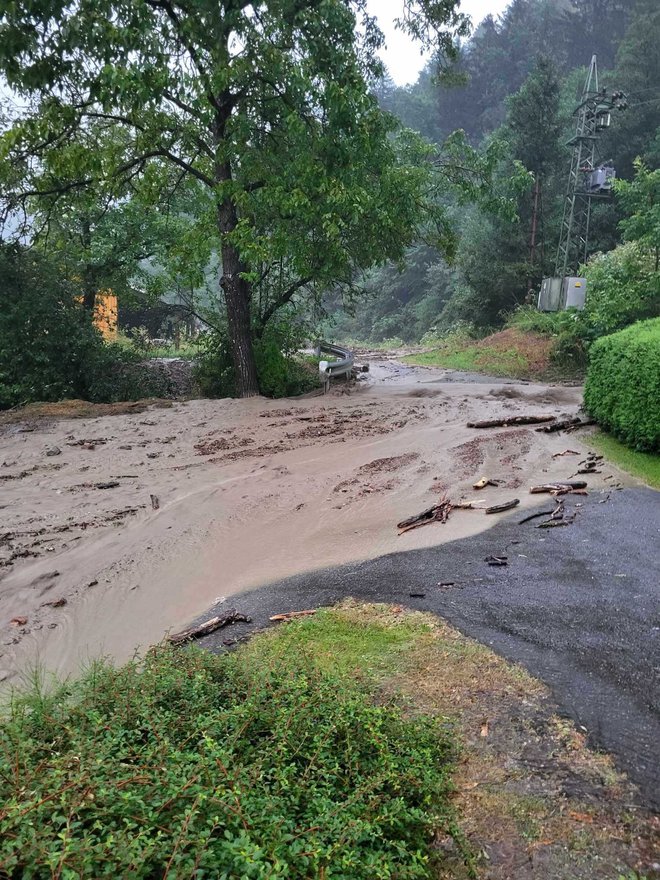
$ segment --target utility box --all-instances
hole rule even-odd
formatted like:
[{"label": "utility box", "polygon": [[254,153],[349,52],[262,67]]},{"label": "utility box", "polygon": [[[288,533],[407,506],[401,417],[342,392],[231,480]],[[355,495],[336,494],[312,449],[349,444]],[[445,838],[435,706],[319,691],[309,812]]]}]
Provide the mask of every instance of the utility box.
[{"label": "utility box", "polygon": [[560,277],[550,277],[542,280],[538,303],[538,310],[548,312],[557,311],[562,308],[562,283],[563,279]]},{"label": "utility box", "polygon": [[570,277],[552,277],[543,279],[538,301],[538,311],[550,312],[573,308],[581,310],[585,307],[587,280],[580,277],[568,276]]},{"label": "utility box", "polygon": [[571,308],[575,308],[581,311],[585,307],[587,283],[585,278],[577,277],[566,277],[563,279],[562,292],[562,308],[566,309]]}]

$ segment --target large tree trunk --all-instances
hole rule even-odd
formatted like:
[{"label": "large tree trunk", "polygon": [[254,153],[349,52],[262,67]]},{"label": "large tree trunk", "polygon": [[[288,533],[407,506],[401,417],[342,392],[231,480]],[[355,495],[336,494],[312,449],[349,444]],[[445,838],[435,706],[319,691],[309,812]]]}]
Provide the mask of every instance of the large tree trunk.
[{"label": "large tree trunk", "polygon": [[236,393],[238,397],[251,397],[259,394],[257,373],[252,341],[250,305],[251,293],[249,283],[241,276],[245,269],[241,262],[237,249],[227,238],[227,234],[235,229],[237,222],[235,207],[227,198],[218,208],[218,224],[221,237],[221,251],[223,275],[220,283],[224,291],[228,321],[229,345],[235,373]]},{"label": "large tree trunk", "polygon": [[[228,322],[229,344],[235,375],[236,393],[238,397],[250,397],[259,395],[258,380],[252,340],[250,307],[251,287],[243,276],[246,268],[235,245],[231,240],[231,234],[237,229],[238,221],[236,206],[230,196],[225,196],[217,205],[217,222],[221,245],[222,269],[223,273],[220,284],[224,291]],[[225,140],[227,123],[231,115],[233,100],[230,94],[226,91],[220,95],[215,103],[217,108],[214,124],[214,137],[217,150],[215,168],[215,179],[218,184],[226,183],[232,180],[232,168],[229,160],[223,155],[222,146]]]}]

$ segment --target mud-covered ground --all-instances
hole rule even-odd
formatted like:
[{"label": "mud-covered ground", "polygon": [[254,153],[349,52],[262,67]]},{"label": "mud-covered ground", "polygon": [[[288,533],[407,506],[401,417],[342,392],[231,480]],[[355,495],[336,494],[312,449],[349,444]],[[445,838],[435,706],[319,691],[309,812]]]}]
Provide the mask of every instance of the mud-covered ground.
[{"label": "mud-covered ground", "polygon": [[[487,529],[499,519],[479,511],[457,511],[445,526],[427,527],[397,538],[396,523],[436,502],[445,492],[454,501],[465,495],[492,504],[520,496],[521,511],[537,501],[528,491],[531,482],[570,477],[580,456],[552,457],[568,447],[583,451],[578,435],[545,435],[532,427],[478,431],[465,427],[469,419],[525,413],[575,414],[581,400],[581,389],[512,383],[408,366],[385,358],[372,362],[372,373],[355,387],[338,384],[329,395],[293,400],[198,400],[151,406],[79,407],[85,418],[56,418],[59,410],[75,415],[76,406],[69,403],[5,415],[0,423],[0,678],[14,684],[35,662],[61,674],[74,673],[91,657],[106,653],[120,662],[198,616],[218,599],[284,577],[342,563],[371,559],[402,548],[431,547]],[[470,485],[483,474],[501,480],[500,485],[475,494]],[[610,485],[621,477],[611,470],[589,478],[594,487]]]}]

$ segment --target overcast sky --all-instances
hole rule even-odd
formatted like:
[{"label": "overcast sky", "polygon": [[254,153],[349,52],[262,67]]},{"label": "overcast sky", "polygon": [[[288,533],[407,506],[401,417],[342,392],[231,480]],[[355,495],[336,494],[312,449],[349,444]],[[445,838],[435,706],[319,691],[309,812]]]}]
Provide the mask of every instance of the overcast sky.
[{"label": "overcast sky", "polygon": [[[394,21],[401,13],[403,0],[368,0],[369,13],[378,17],[380,27],[386,36],[387,48],[382,57],[386,64],[392,77],[397,84],[402,85],[416,81],[417,77],[425,62],[424,58],[420,55],[418,46],[394,27]],[[474,27],[489,13],[495,16],[502,12],[510,0],[462,0],[460,10],[471,16]]]}]

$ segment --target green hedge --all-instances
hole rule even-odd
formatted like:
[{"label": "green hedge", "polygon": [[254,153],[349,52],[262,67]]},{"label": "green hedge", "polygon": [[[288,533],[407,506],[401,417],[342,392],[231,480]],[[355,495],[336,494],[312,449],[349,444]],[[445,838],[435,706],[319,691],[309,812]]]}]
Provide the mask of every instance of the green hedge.
[{"label": "green hedge", "polygon": [[604,427],[634,449],[660,451],[660,318],[637,323],[621,331],[599,339],[592,345],[585,389],[585,405],[590,414]]}]

